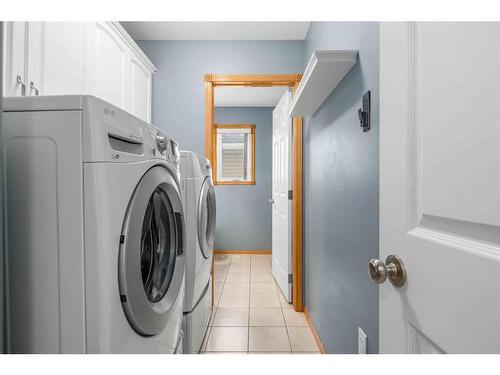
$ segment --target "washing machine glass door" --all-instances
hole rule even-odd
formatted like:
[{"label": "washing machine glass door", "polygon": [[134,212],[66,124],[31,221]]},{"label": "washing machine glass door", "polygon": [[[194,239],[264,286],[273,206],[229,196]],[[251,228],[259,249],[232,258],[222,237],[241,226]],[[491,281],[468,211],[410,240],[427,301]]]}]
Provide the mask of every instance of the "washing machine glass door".
[{"label": "washing machine glass door", "polygon": [[200,248],[203,256],[207,258],[211,256],[213,250],[215,233],[216,213],[216,206],[215,191],[210,177],[206,177],[203,183],[198,203],[197,218],[198,239]]},{"label": "washing machine glass door", "polygon": [[181,290],[184,271],[184,218],[181,197],[177,182],[166,168],[156,165],[143,176],[135,190],[127,211],[122,232],[119,260],[119,285],[121,302],[128,320],[133,328],[141,335],[148,336],[162,332],[170,317],[170,312]]}]

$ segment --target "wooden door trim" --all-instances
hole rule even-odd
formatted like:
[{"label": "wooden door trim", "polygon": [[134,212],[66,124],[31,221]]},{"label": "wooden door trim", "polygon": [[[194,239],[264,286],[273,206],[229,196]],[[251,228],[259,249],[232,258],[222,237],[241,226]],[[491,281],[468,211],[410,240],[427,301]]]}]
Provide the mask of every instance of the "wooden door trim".
[{"label": "wooden door trim", "polygon": [[[303,123],[301,117],[293,117],[292,124],[293,139],[292,150],[292,188],[293,192],[292,203],[292,276],[293,294],[292,301],[295,311],[304,311],[303,296],[303,255],[302,251],[303,221],[302,179],[303,153]],[[204,78],[205,96],[205,156],[213,163],[215,152],[213,139],[214,119],[214,88],[224,86],[270,87],[275,86],[291,87],[295,93],[303,74],[206,74]]]},{"label": "wooden door trim", "polygon": [[301,74],[205,74],[205,82],[209,81],[215,86],[240,86],[261,87],[282,86],[295,87],[296,83],[299,82],[302,76]]},{"label": "wooden door trim", "polygon": [[[292,263],[292,267],[293,281],[292,285],[293,293],[293,304],[296,311],[304,311],[303,296],[303,251],[302,247],[303,241],[303,190],[303,121],[302,117],[293,117],[292,154],[293,159],[292,164],[292,226],[293,230],[292,237],[292,246],[293,250]],[[295,92],[300,82],[297,82],[293,90]]]}]

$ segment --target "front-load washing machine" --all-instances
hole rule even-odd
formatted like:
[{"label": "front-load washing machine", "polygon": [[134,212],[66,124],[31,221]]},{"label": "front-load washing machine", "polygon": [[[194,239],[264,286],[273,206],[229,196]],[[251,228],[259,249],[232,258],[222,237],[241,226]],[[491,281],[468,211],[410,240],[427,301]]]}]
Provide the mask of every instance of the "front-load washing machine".
[{"label": "front-load washing machine", "polygon": [[216,206],[215,191],[212,182],[212,170],[210,162],[203,156],[187,151],[181,151],[181,168],[186,214],[186,231],[187,235],[186,250],[186,285],[183,326],[184,332],[184,353],[198,353],[200,349],[209,324],[212,311],[211,272],[215,231]]},{"label": "front-load washing machine", "polygon": [[177,144],[161,131],[112,105],[91,96],[34,97],[5,98],[3,125],[1,132],[6,256],[7,270],[7,352],[17,353],[173,353],[181,339],[185,266],[185,227],[180,178],[180,155]]}]

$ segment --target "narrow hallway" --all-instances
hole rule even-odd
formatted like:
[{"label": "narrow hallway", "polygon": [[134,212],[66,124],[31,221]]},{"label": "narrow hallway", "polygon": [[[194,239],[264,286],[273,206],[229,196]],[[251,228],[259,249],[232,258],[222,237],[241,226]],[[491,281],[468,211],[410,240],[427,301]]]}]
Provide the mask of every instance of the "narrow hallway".
[{"label": "narrow hallway", "polygon": [[311,329],[304,313],[295,312],[290,304],[286,301],[274,280],[271,269],[271,255],[215,255],[215,291],[214,312],[202,351],[207,354],[226,353],[320,353]]}]

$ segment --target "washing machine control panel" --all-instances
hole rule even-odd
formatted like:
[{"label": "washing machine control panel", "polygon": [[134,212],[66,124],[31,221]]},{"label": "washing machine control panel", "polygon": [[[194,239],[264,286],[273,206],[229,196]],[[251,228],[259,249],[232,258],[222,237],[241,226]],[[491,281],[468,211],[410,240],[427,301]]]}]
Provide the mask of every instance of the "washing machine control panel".
[{"label": "washing machine control panel", "polygon": [[156,146],[158,150],[161,154],[165,154],[167,147],[167,140],[165,136],[160,134],[157,134],[155,138],[156,142]]},{"label": "washing machine control panel", "polygon": [[162,132],[154,127],[149,130],[152,148],[152,155],[167,160],[176,164],[180,164],[180,152],[178,144],[167,136]]}]

